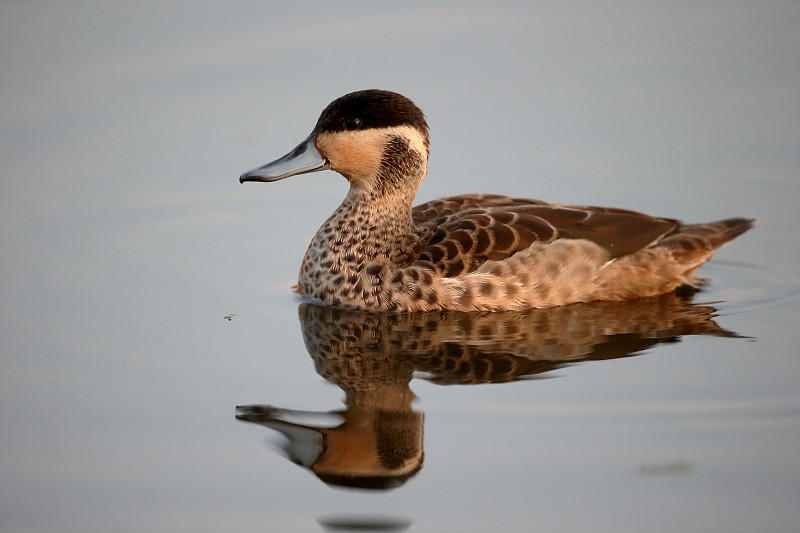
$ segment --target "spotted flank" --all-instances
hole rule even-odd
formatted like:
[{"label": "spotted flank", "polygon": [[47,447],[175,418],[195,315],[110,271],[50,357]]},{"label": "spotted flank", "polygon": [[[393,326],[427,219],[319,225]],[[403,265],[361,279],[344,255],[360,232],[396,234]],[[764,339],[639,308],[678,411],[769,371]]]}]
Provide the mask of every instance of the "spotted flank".
[{"label": "spotted flank", "polygon": [[354,309],[393,312],[440,310],[481,311],[522,310],[591,301],[620,301],[671,292],[681,286],[699,284],[695,272],[718,248],[755,226],[752,218],[735,218],[704,224],[686,224],[622,209],[561,205],[534,200],[484,194],[447,197],[411,208],[417,190],[428,172],[429,134],[424,114],[411,101],[395,92],[368,90],[348,94],[332,102],[322,113],[312,133],[285,157],[241,175],[240,181],[275,181],[299,174],[329,169],[340,173],[351,183],[347,196],[312,239],[301,266],[297,292],[329,305]]}]

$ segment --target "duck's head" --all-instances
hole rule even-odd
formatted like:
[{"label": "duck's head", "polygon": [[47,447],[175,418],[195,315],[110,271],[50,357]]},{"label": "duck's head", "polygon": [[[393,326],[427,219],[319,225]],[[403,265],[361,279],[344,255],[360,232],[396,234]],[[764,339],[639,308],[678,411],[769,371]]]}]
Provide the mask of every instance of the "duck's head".
[{"label": "duck's head", "polygon": [[350,93],[330,103],[321,114],[311,134],[288,154],[272,162],[240,175],[240,182],[251,181],[273,182],[295,175],[329,169],[339,172],[356,188],[370,191],[390,193],[396,190],[409,190],[413,194],[426,174],[429,149],[428,127],[423,113],[412,101],[397,93],[374,89]]}]

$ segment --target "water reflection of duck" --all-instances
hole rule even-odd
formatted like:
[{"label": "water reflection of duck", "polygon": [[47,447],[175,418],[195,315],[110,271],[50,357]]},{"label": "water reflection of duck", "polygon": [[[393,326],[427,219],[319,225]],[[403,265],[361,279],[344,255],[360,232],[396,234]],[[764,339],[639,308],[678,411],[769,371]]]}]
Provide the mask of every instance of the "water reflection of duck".
[{"label": "water reflection of duck", "polygon": [[336,486],[381,489],[395,488],[417,473],[423,465],[423,414],[411,408],[415,396],[408,385],[415,375],[442,384],[467,384],[507,382],[543,373],[573,362],[627,357],[659,343],[676,341],[683,335],[736,336],[714,323],[714,307],[689,303],[692,297],[670,294],[626,303],[597,302],[543,310],[491,313],[434,312],[397,315],[385,315],[306,304],[300,305],[299,314],[305,344],[319,374],[345,391],[345,409],[326,413],[306,412],[261,405],[237,407],[237,418],[276,429],[288,439],[285,450],[290,459],[314,472],[321,480]]},{"label": "water reflection of duck", "polygon": [[315,235],[305,255],[299,277],[299,292],[326,304],[355,309],[384,311],[473,310],[521,310],[597,300],[616,301],[667,293],[684,284],[698,284],[694,273],[718,248],[753,227],[753,219],[734,218],[712,223],[687,225],[671,220],[615,208],[569,206],[494,195],[468,195],[444,198],[411,209],[414,197],[427,172],[429,149],[428,127],[423,112],[404,96],[379,89],[351,93],[332,102],[321,115],[311,135],[286,156],[242,175],[240,181],[275,181],[294,175],[328,169],[341,173],[351,184],[346,198]]}]

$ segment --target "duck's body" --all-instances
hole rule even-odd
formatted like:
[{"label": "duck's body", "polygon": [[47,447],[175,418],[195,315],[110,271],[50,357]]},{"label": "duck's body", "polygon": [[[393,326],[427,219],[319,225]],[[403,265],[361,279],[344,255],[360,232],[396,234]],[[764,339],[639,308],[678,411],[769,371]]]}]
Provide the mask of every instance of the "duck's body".
[{"label": "duck's body", "polygon": [[330,168],[343,174],[351,184],[349,194],[313,238],[301,266],[298,292],[324,303],[348,308],[389,312],[436,310],[519,310],[597,300],[623,300],[665,293],[697,282],[693,274],[718,248],[754,226],[753,219],[735,218],[707,224],[687,225],[622,209],[568,206],[495,195],[467,195],[440,199],[411,209],[414,196],[428,170],[428,129],[422,112],[409,100],[394,92],[371,90],[348,94],[327,106],[310,136],[286,157],[242,175],[240,181],[273,181],[297,174]]}]

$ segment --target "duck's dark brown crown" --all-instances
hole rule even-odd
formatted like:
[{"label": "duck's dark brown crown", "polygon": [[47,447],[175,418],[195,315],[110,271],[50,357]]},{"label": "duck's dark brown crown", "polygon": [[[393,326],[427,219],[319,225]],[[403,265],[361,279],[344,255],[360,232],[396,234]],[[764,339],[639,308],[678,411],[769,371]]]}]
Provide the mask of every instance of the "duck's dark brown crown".
[{"label": "duck's dark brown crown", "polygon": [[341,97],[329,104],[322,112],[314,130],[318,132],[336,132],[354,128],[352,120],[348,129],[348,119],[356,118],[361,121],[357,129],[385,128],[401,126],[411,126],[424,134],[426,147],[428,143],[428,127],[424,114],[411,100],[397,93],[389,91],[373,89],[354,92]]}]

